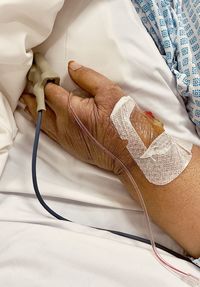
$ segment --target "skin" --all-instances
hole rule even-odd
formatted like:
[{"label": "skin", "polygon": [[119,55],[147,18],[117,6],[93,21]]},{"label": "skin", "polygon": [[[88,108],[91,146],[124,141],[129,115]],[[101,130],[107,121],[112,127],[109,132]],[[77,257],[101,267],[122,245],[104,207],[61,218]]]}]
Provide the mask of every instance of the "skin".
[{"label": "skin", "polygon": [[[68,67],[70,76],[78,86],[88,93],[89,97],[81,97],[70,93],[62,88],[51,83],[47,84],[45,89],[47,109],[43,117],[42,130],[65,149],[69,153],[83,161],[115,173],[123,183],[127,190],[137,202],[138,200],[137,196],[126,174],[120,165],[111,157],[106,154],[101,148],[97,146],[77,124],[73,116],[72,108],[76,114],[95,139],[116,156],[124,163],[132,174],[142,193],[149,214],[155,223],[157,224],[173,238],[192,256],[196,258],[200,257],[200,226],[199,222],[200,214],[200,194],[199,190],[200,182],[200,148],[194,146],[192,151],[193,155],[192,160],[182,174],[169,184],[162,186],[157,186],[148,182],[130,155],[126,148],[127,142],[120,139],[113,125],[110,120],[110,115],[116,102],[124,95],[123,90],[114,83],[105,77],[92,70],[74,63],[70,62]],[[131,121],[147,148],[157,136],[163,132],[164,128],[138,108],[134,110],[131,116]],[[26,109],[36,122],[36,103],[35,98],[32,94],[24,93],[22,98],[27,107]]]}]

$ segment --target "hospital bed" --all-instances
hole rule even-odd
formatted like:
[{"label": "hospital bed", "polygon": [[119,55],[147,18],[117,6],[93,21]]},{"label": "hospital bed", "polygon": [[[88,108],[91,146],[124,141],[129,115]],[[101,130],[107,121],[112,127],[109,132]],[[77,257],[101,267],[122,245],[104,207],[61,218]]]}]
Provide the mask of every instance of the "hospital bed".
[{"label": "hospital bed", "polygon": [[[31,66],[34,52],[41,52],[61,78],[61,85],[71,91],[77,89],[67,73],[67,61],[75,60],[106,75],[121,86],[127,94],[131,95],[142,108],[149,109],[163,122],[168,133],[178,138],[188,140],[193,144],[200,145],[200,141],[188,116],[181,98],[177,91],[174,78],[149,35],[144,28],[130,0],[81,0],[77,1],[71,0],[32,1],[26,0],[1,0],[0,5],[0,37],[1,41],[0,54],[0,90],[1,94],[0,119],[0,169],[1,173],[0,184],[0,246],[1,250],[0,263],[0,283],[4,286],[118,286],[188,286],[186,282],[176,277],[157,262],[152,254],[150,246],[102,231],[93,229],[88,226],[115,230],[148,238],[143,211],[132,199],[114,175],[79,161],[68,154],[44,134],[42,134],[38,156],[38,180],[41,192],[48,203],[54,210],[76,223],[56,221],[37,202],[33,191],[31,179],[31,157],[34,134],[34,123],[17,102],[25,86],[27,73]],[[152,223],[155,241],[183,255],[183,249],[156,225]],[[190,273],[198,275],[199,271],[189,263],[174,257],[163,251],[159,251],[168,262]]]}]

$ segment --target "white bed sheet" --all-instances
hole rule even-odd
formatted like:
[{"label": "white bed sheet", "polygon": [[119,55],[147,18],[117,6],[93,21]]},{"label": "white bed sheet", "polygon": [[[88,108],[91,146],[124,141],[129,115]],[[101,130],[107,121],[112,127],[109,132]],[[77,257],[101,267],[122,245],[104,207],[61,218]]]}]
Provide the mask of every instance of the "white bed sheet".
[{"label": "white bed sheet", "polygon": [[[193,126],[188,117],[175,88],[174,78],[148,35],[129,1],[79,0],[81,1],[66,0],[62,10],[58,15],[53,30],[48,40],[34,50],[44,53],[54,69],[60,74],[62,81],[62,86],[71,90],[76,88],[68,76],[66,67],[69,60],[74,59],[103,73],[121,85],[127,93],[132,95],[139,104],[146,109],[150,108],[158,117],[162,119],[169,133],[181,139],[200,145],[200,141],[196,134]],[[18,287],[25,276],[26,267],[24,262],[32,260],[33,264],[29,265],[29,276],[34,274],[33,269],[37,270],[36,261],[42,266],[37,286],[41,286],[48,269],[56,268],[55,279],[62,282],[70,277],[71,286],[80,286],[82,277],[78,275],[73,275],[72,269],[79,265],[80,261],[84,260],[87,269],[81,265],[76,274],[82,274],[85,280],[83,286],[97,286],[104,282],[104,286],[129,286],[134,278],[138,280],[138,286],[144,286],[152,278],[152,287],[157,282],[170,286],[174,282],[175,286],[185,286],[169,275],[164,276],[165,271],[158,276],[160,268],[157,263],[149,266],[154,259],[149,256],[149,252],[139,248],[133,249],[130,253],[135,255],[128,257],[126,266],[136,265],[135,257],[140,255],[138,266],[144,263],[147,268],[143,277],[133,269],[127,269],[116,282],[115,276],[122,267],[113,265],[117,257],[124,258],[122,245],[103,242],[105,254],[112,248],[120,249],[120,254],[116,257],[112,254],[111,262],[101,256],[101,251],[95,250],[99,248],[103,239],[98,239],[99,232],[85,230],[93,233],[90,252],[84,235],[75,236],[84,229],[79,226],[55,222],[39,205],[34,197],[31,183],[30,164],[34,130],[33,123],[25,118],[22,111],[18,108],[15,112],[15,120],[18,127],[18,132],[13,145],[9,152],[9,157],[1,177],[0,186],[1,210],[0,214],[1,228],[6,231],[1,236],[1,243],[6,247],[6,238],[13,238],[15,254],[24,247],[21,257],[21,268],[19,272]],[[38,163],[38,178],[41,190],[52,207],[65,216],[79,223],[118,230],[142,236],[147,236],[141,210],[132,200],[118,180],[111,174],[80,162],[64,152],[60,147],[43,134],[41,140]],[[10,83],[9,78],[13,72],[7,64],[7,82],[4,77],[4,87],[9,101],[14,109],[16,104],[16,100],[22,90],[26,72],[31,63],[31,53],[29,49],[29,60],[20,68],[24,68],[22,78],[14,83],[18,88],[17,93],[13,94],[12,86],[6,90]],[[171,248],[181,252],[181,248],[157,227],[153,226],[157,241]],[[12,278],[8,277],[9,267],[0,273],[0,278],[9,283],[4,286],[12,286]],[[76,251],[84,249],[83,254],[75,256],[67,246],[67,242],[76,245]],[[52,17],[44,36],[34,43],[32,47],[47,37],[53,25]],[[61,7],[63,1],[54,1],[54,8],[52,13],[54,18]],[[9,260],[6,256],[12,256],[12,247],[5,248],[5,258],[10,266]],[[64,275],[63,264],[70,258],[69,271]],[[27,236],[20,235],[20,242],[15,235],[22,228]],[[30,249],[35,246],[34,258],[25,250]],[[48,9],[41,5],[46,13],[43,23],[48,19]],[[92,261],[86,256],[87,252],[94,255]],[[13,134],[15,129],[14,123],[9,128]],[[51,249],[55,259],[50,263]],[[13,2],[23,4],[25,1],[9,0]],[[45,250],[40,254],[41,246],[46,246]],[[43,234],[41,240],[37,238],[37,234]],[[95,269],[91,267],[96,258]],[[135,243],[126,242],[132,247]],[[71,234],[71,228],[77,231]],[[67,241],[65,236],[71,235]],[[48,237],[49,243],[44,245]],[[39,6],[37,0],[34,5]],[[62,256],[62,249],[66,251]],[[97,269],[103,271],[98,274]],[[43,266],[44,261],[48,266]],[[61,241],[57,242],[57,236]],[[104,265],[108,266],[105,271]],[[187,263],[186,268],[190,269]],[[6,222],[10,222],[7,227]]]},{"label": "white bed sheet", "polygon": [[[161,266],[153,256],[147,245],[115,236],[105,232],[93,230],[89,228],[74,224],[58,221],[48,218],[41,214],[28,208],[24,209],[27,205],[36,207],[36,201],[29,202],[26,199],[25,206],[18,197],[12,196],[8,197],[6,193],[3,199],[1,194],[0,209],[0,229],[4,231],[0,233],[0,249],[1,253],[0,260],[0,279],[2,286],[11,287],[28,287],[58,286],[83,287],[93,286],[118,287],[147,286],[152,287],[159,286],[172,287],[170,286],[183,287],[189,286],[188,285]],[[164,252],[160,254],[170,263],[181,269],[198,276],[199,271],[186,262],[172,257]]]}]

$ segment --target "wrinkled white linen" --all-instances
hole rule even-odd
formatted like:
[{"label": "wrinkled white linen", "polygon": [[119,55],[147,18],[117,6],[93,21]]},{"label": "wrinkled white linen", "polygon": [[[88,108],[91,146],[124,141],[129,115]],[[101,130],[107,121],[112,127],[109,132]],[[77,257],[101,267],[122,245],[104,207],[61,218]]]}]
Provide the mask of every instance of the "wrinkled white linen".
[{"label": "wrinkled white linen", "polygon": [[[0,249],[1,253],[0,260],[0,279],[2,286],[11,287],[15,286],[18,287],[41,287],[46,286],[53,287],[58,286],[81,287],[95,286],[96,287],[129,287],[136,286],[145,287],[166,286],[186,287],[189,286],[164,268],[158,263],[147,245],[115,236],[105,232],[93,230],[79,225],[58,221],[46,217],[42,214],[36,213],[34,209],[37,208],[37,202],[28,200],[25,207],[19,198],[14,196],[0,195],[0,229],[4,231],[0,233]],[[172,257],[164,252],[160,252],[164,259],[179,268],[198,276],[199,272],[188,263]]]},{"label": "wrinkled white linen", "polygon": [[3,170],[8,154],[8,150],[11,145],[16,134],[16,128],[12,115],[4,97],[7,99],[13,112],[16,108],[18,100],[25,86],[26,80],[26,75],[32,63],[32,48],[40,44],[48,37],[51,32],[57,13],[62,7],[64,0],[42,0],[44,1],[36,0],[33,1],[29,0],[1,0],[0,3],[0,82],[0,124],[1,128],[0,133],[0,176]]},{"label": "wrinkled white linen", "polygon": [[16,125],[11,108],[6,99],[0,91],[0,176],[2,172],[7,160],[9,147],[12,145],[14,137],[16,136],[17,129]]}]

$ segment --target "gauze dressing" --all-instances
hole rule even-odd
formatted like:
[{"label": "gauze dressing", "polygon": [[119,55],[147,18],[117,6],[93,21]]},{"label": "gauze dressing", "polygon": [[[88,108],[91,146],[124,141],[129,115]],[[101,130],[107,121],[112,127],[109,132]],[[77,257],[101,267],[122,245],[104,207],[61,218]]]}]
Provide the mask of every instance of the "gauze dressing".
[{"label": "gauze dressing", "polygon": [[181,174],[183,170],[187,167],[192,157],[191,148],[192,146],[182,141],[178,141],[174,138],[168,135],[165,131],[158,136],[150,145],[147,149],[137,132],[133,126],[130,120],[131,115],[136,105],[135,101],[129,96],[124,96],[117,102],[111,114],[111,120],[115,127],[121,139],[128,141],[127,148],[129,152],[132,157],[144,174],[147,180],[152,183],[156,185],[164,185],[169,183]]}]

